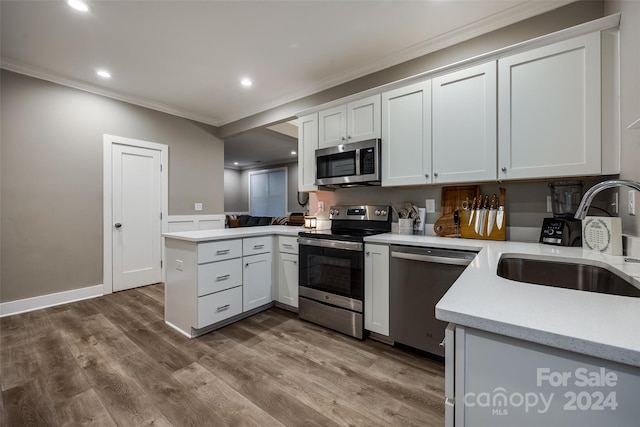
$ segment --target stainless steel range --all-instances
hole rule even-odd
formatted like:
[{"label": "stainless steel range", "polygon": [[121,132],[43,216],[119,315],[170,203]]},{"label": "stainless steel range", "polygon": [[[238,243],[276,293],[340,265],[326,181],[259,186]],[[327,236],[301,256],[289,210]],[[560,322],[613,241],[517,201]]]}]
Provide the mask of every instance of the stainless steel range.
[{"label": "stainless steel range", "polygon": [[359,205],[357,206],[332,206],[329,211],[332,222],[331,229],[299,233],[299,317],[303,319],[335,330],[360,339],[364,337],[363,315],[364,303],[364,237],[371,235],[390,232],[391,228],[390,206],[375,206]]}]

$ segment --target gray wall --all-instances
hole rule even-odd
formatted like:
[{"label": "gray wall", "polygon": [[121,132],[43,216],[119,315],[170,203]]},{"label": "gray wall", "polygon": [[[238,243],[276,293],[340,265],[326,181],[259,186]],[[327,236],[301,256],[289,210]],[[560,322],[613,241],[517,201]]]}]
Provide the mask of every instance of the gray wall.
[{"label": "gray wall", "polygon": [[223,142],[215,136],[216,128],[49,82],[2,70],[1,75],[1,145],[1,258],[0,301],[4,302],[102,284],[103,158],[103,133],[165,144],[169,146],[169,214],[194,214],[193,202],[203,202],[203,214],[223,213]]},{"label": "gray wall", "polygon": [[224,190],[225,212],[249,212],[248,189],[248,176],[250,171],[287,167],[287,187],[288,185],[287,206],[288,212],[303,212],[307,209],[302,207],[297,203],[298,173],[298,168],[297,163],[285,163],[287,164],[274,165],[243,169],[244,170],[225,169],[224,174]]}]

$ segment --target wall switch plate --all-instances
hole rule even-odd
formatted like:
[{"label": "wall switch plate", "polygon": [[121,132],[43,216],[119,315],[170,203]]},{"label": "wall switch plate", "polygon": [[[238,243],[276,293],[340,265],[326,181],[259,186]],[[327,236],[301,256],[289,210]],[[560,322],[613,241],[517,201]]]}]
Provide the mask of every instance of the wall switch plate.
[{"label": "wall switch plate", "polygon": [[176,270],[181,271],[183,271],[183,260],[176,259]]},{"label": "wall switch plate", "polygon": [[628,213],[631,215],[635,215],[635,190],[629,190],[628,195]]},{"label": "wall switch plate", "polygon": [[553,212],[552,207],[552,200],[550,195],[547,195],[547,205],[546,212]]},{"label": "wall switch plate", "polygon": [[202,211],[203,209],[203,204],[201,203],[195,203],[194,206],[194,210],[197,211]]},{"label": "wall switch plate", "polygon": [[435,211],[435,199],[427,199],[425,200],[425,204],[426,212],[429,213],[434,213]]},{"label": "wall switch plate", "polygon": [[318,201],[318,207],[317,211],[320,212],[324,212],[324,201]]}]

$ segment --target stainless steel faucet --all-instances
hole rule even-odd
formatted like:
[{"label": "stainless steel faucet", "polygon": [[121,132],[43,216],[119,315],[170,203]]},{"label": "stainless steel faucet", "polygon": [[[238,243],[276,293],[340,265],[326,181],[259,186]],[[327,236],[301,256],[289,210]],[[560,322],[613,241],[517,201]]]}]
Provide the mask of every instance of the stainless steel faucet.
[{"label": "stainless steel faucet", "polygon": [[587,211],[595,196],[600,192],[605,189],[621,186],[627,186],[640,192],[640,182],[629,180],[624,180],[618,179],[616,180],[608,180],[596,184],[586,191],[580,203],[574,216],[574,218],[581,220],[586,217]]}]

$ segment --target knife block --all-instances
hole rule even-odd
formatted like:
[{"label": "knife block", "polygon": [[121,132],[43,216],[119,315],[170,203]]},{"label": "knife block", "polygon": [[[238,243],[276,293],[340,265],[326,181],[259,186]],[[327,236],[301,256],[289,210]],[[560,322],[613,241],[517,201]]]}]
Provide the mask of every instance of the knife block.
[{"label": "knife block", "polygon": [[465,238],[491,240],[499,240],[506,241],[506,211],[503,212],[503,223],[501,229],[498,229],[495,223],[489,236],[486,231],[488,223],[489,211],[486,211],[486,215],[484,223],[484,235],[481,235],[475,231],[476,214],[478,216],[478,211],[475,212],[471,225],[468,224],[468,215],[470,215],[471,211],[460,211],[460,237]]}]

